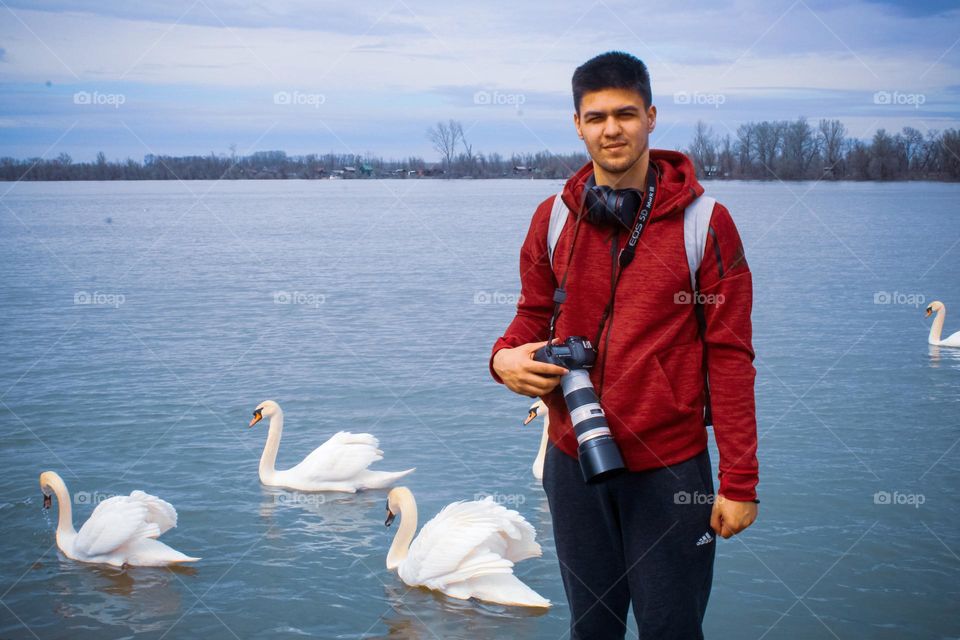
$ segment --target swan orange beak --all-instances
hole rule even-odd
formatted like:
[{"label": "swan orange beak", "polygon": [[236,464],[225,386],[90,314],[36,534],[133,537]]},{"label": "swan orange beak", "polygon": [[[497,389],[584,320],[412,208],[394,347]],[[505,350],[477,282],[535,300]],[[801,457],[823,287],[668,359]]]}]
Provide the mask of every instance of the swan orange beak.
[{"label": "swan orange beak", "polygon": [[927,307],[925,311],[925,317],[929,317],[932,313],[932,309],[931,307]]},{"label": "swan orange beak", "polygon": [[533,421],[538,415],[538,411],[536,407],[534,407],[529,410],[528,416],[524,420],[522,424],[526,425]]},{"label": "swan orange beak", "polygon": [[253,417],[249,423],[248,428],[252,427],[260,421],[262,420],[262,411],[258,409],[253,412]]},{"label": "swan orange beak", "polygon": [[385,522],[385,526],[390,527],[393,522],[396,516],[395,515],[388,507],[386,511],[387,511],[387,514]]},{"label": "swan orange beak", "polygon": [[43,509],[47,509],[51,508],[52,504],[52,497],[49,495],[44,494],[43,497]]}]

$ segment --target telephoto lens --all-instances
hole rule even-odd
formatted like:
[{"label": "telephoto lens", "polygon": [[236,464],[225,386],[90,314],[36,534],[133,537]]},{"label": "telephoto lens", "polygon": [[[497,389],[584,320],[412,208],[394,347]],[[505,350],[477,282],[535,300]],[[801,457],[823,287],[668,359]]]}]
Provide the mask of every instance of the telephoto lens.
[{"label": "telephoto lens", "polygon": [[569,371],[560,379],[565,401],[578,442],[578,456],[585,483],[596,483],[624,470],[625,466],[618,448],[613,438],[590,378],[588,370],[596,361],[596,351],[587,339],[577,336],[571,336],[562,344],[549,344],[537,350],[534,355],[535,360],[565,367]]}]

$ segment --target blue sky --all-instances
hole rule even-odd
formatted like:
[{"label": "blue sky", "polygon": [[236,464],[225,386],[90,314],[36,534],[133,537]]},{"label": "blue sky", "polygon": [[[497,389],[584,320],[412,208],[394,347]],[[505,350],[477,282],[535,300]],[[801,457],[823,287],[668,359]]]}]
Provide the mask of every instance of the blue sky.
[{"label": "blue sky", "polygon": [[102,149],[110,158],[219,153],[282,149],[291,154],[337,152],[437,159],[424,133],[437,120],[460,119],[476,152],[569,151],[582,149],[573,129],[569,79],[577,64],[610,48],[630,51],[648,63],[660,116],[653,146],[680,149],[688,143],[694,123],[703,118],[722,136],[748,120],[838,117],[855,137],[869,137],[877,128],[899,131],[904,125],[927,131],[960,126],[960,10],[955,2],[832,1],[828,0],[676,2],[508,2],[456,3],[445,0],[369,0],[365,2],[166,0],[83,2],[79,0],[4,0],[0,15],[0,156],[28,157],[66,153],[85,161]]}]

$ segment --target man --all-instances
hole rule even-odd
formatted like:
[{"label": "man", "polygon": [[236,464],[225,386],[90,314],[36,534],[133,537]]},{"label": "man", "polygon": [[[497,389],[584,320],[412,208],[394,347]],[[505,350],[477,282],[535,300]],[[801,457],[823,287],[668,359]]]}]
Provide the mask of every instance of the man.
[{"label": "man", "polygon": [[[756,518],[758,473],[751,335],[752,282],[738,233],[728,211],[718,203],[708,213],[709,229],[693,288],[685,248],[684,211],[703,191],[689,159],[679,152],[650,150],[647,141],[657,122],[647,69],[641,60],[622,52],[608,52],[589,60],[573,75],[574,125],[592,160],[566,181],[561,198],[570,212],[552,254],[548,249],[548,230],[555,195],[540,203],[520,252],[522,295],[514,320],[494,346],[489,366],[494,378],[518,394],[542,397],[550,412],[550,443],[542,479],[550,506],[561,573],[570,608],[572,638],[624,638],[631,601],[641,639],[702,638],[702,621],[711,589],[716,534],[726,539],[748,527]],[[555,325],[557,339],[583,335],[593,340],[599,356],[589,373],[628,471],[594,484],[585,483],[576,460],[578,443],[558,382],[567,369],[533,360],[533,353],[546,343],[555,306],[554,294],[564,280],[565,299]],[[621,269],[618,259],[640,216],[631,210],[628,224],[596,225],[584,214],[585,191],[594,185],[645,192],[655,184],[653,205],[631,261]],[[714,495],[704,413],[709,401],[719,453],[719,491]]]}]

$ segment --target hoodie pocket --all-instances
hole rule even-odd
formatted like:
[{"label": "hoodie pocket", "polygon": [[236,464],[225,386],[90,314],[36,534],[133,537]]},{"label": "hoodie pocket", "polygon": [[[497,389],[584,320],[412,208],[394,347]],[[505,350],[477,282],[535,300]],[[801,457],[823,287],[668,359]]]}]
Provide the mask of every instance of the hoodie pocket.
[{"label": "hoodie pocket", "polygon": [[702,355],[702,345],[699,340],[694,342],[676,345],[655,354],[655,361],[659,372],[667,388],[671,392],[675,406],[683,413],[694,413],[701,399],[703,390]]}]

